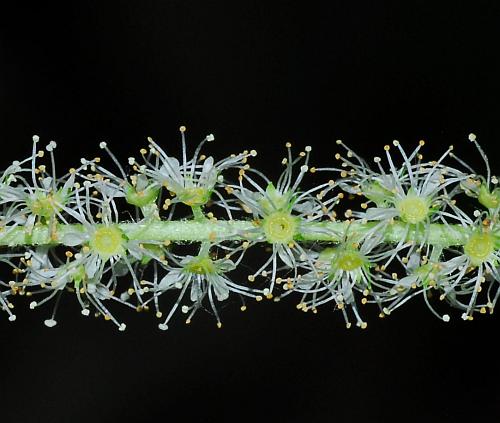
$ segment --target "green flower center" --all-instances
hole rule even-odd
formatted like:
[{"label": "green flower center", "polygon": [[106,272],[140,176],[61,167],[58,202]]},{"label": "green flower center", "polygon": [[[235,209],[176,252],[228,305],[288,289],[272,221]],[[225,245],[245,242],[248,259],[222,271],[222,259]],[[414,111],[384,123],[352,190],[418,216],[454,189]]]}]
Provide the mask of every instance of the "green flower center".
[{"label": "green flower center", "polygon": [[60,211],[62,207],[66,202],[66,195],[60,189],[59,191],[46,193],[44,192],[36,192],[32,197],[27,203],[28,206],[32,213],[38,216],[46,218],[50,218]]},{"label": "green flower center", "polygon": [[485,184],[482,184],[479,190],[478,201],[485,207],[490,209],[494,209],[498,207],[500,203],[500,193],[498,189],[496,189],[491,193],[488,188]]},{"label": "green flower center", "polygon": [[297,233],[298,223],[298,218],[291,215],[289,212],[277,211],[265,217],[262,222],[262,227],[265,234],[266,238],[269,243],[275,243],[286,244],[292,242]]},{"label": "green flower center", "polygon": [[212,259],[207,256],[199,256],[191,259],[184,267],[185,271],[191,273],[198,274],[202,275],[213,274],[217,273],[217,270]]},{"label": "green flower center", "polygon": [[363,195],[370,200],[376,203],[377,207],[383,207],[387,205],[389,200],[393,200],[394,194],[389,190],[380,185],[380,183],[376,181],[377,182],[370,182],[363,185],[362,190]]},{"label": "green flower center", "polygon": [[211,192],[205,188],[201,187],[190,187],[192,188],[187,188],[176,194],[178,199],[183,203],[191,207],[202,206],[204,205],[210,200]]},{"label": "green flower center", "polygon": [[97,229],[94,233],[89,242],[91,249],[98,253],[103,259],[107,259],[112,256],[125,254],[125,250],[123,246],[125,239],[124,233],[116,226],[111,226],[107,227],[102,227]]},{"label": "green flower center", "polygon": [[401,220],[406,223],[415,224],[419,223],[425,220],[429,214],[430,210],[429,203],[427,199],[419,197],[415,195],[407,195],[406,197],[396,202],[396,207],[399,212]]},{"label": "green flower center", "polygon": [[270,214],[278,210],[290,210],[293,206],[293,202],[294,198],[293,193],[294,192],[288,191],[282,194],[275,188],[273,183],[270,183],[266,188],[266,195],[259,200],[259,204],[262,208],[265,214]]},{"label": "green flower center", "polygon": [[336,253],[332,261],[332,267],[340,269],[344,271],[352,271],[360,267],[364,264],[365,260],[364,256],[360,252],[353,250],[343,250]]},{"label": "green flower center", "polygon": [[74,283],[76,288],[79,288],[80,284],[85,280],[86,276],[85,267],[82,265],[76,268],[70,276]]},{"label": "green flower center", "polygon": [[467,242],[464,246],[464,251],[467,256],[471,259],[471,263],[473,266],[477,266],[487,261],[490,256],[493,252],[495,248],[495,241],[494,237],[489,233],[486,232],[482,233],[475,233],[470,236]]},{"label": "green flower center", "polygon": [[137,191],[135,187],[129,184],[126,189],[126,201],[130,204],[134,205],[138,207],[143,207],[155,201],[158,196],[159,192],[160,191],[158,187],[154,187],[150,186],[146,187],[143,191]]},{"label": "green flower center", "polygon": [[[355,271],[365,266],[369,266],[369,262],[363,254],[357,250],[355,244],[348,243],[341,246],[333,248],[327,248],[321,252],[318,261],[320,265],[320,268],[324,269],[329,272],[329,278],[332,279],[339,275],[338,271],[348,272]],[[359,277],[355,276],[355,280]]]}]

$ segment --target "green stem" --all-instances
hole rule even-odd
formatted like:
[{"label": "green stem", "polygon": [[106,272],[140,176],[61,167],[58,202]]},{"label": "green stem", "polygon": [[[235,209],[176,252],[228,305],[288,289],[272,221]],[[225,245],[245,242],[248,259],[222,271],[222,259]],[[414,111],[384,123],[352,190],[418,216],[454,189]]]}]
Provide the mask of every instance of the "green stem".
[{"label": "green stem", "polygon": [[202,221],[206,220],[206,218],[204,214],[201,206],[192,206],[191,208],[193,213],[193,217],[195,221],[202,222]]},{"label": "green stem", "polygon": [[[250,221],[215,221],[204,218],[199,220],[195,218],[194,220],[166,221],[147,221],[143,223],[122,223],[118,225],[129,239],[148,241],[180,241],[193,242],[235,240],[255,240],[259,238],[259,234],[255,230],[257,225]],[[55,245],[60,244],[65,234],[71,232],[84,231],[84,226],[77,224],[66,225],[58,224],[52,239],[48,225],[36,225],[31,234],[27,233],[23,227],[11,228],[5,227],[0,232],[0,246],[29,246],[49,244]],[[296,240],[337,242],[341,240],[348,226],[350,234],[356,233],[361,236],[374,228],[375,223],[345,222],[308,222],[301,225],[303,231],[295,236]],[[464,245],[467,241],[472,230],[459,225],[431,224],[425,243],[442,247]],[[387,228],[384,235],[385,242],[396,243],[401,241],[405,234],[407,225],[400,222],[396,222]],[[403,241],[423,242],[425,237],[423,230],[411,229]]]}]

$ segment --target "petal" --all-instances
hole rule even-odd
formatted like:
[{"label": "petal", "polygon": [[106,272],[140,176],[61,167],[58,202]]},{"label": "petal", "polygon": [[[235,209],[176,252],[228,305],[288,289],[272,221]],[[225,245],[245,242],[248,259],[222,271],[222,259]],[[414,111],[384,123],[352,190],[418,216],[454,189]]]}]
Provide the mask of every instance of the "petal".
[{"label": "petal", "polygon": [[51,178],[53,177],[44,177],[41,182],[42,186],[45,190],[49,190],[51,188],[53,179]]},{"label": "petal", "polygon": [[277,249],[278,251],[278,255],[283,262],[289,267],[293,269],[294,267],[295,269],[295,258],[294,258],[292,250],[287,246],[282,245],[278,245]]},{"label": "petal", "polygon": [[397,281],[396,286],[401,286],[406,288],[410,288],[412,285],[417,283],[419,278],[415,275],[412,275],[404,277]]},{"label": "petal", "polygon": [[198,278],[193,278],[191,286],[190,299],[194,302],[200,302],[203,296],[203,290],[201,284],[202,281]]},{"label": "petal", "polygon": [[417,268],[420,264],[420,254],[416,253],[411,254],[411,255],[407,264],[407,268],[411,271]]},{"label": "petal", "polygon": [[70,246],[82,245],[81,244],[88,239],[88,235],[84,233],[78,232],[69,232],[64,235],[62,239],[62,243],[65,245]]},{"label": "petal", "polygon": [[63,191],[64,193],[68,193],[74,186],[75,176],[75,174],[72,174],[65,183],[63,187]]},{"label": "petal", "polygon": [[208,189],[212,189],[216,183],[217,175],[217,170],[213,164],[214,162],[213,157],[209,157],[204,161],[201,173],[199,179],[198,186],[203,186]]},{"label": "petal", "polygon": [[90,279],[91,278],[94,277],[99,267],[99,265],[101,261],[97,254],[91,254],[87,259],[85,265],[84,265],[86,273]]},{"label": "petal", "polygon": [[229,288],[227,284],[225,279],[221,276],[217,275],[213,276],[210,276],[209,282],[210,281],[216,296],[219,301],[223,301],[227,299],[229,296]]},{"label": "petal", "polygon": [[390,218],[398,216],[399,212],[396,209],[392,208],[389,209],[381,208],[374,207],[369,209],[365,212],[363,217],[364,217],[369,220],[383,220],[390,219]]},{"label": "petal", "polygon": [[181,276],[179,271],[177,270],[173,270],[163,277],[160,281],[158,285],[158,289],[163,290],[161,291],[172,289],[175,285],[176,283],[181,281]]}]

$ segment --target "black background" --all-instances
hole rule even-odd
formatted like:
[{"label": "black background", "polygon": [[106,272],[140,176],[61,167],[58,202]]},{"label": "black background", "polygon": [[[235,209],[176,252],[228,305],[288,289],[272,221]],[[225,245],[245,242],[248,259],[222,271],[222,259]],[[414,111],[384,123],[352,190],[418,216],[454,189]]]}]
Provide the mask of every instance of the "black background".
[{"label": "black background", "polygon": [[[191,147],[210,132],[217,136],[211,152],[220,156],[246,148],[258,148],[258,167],[277,177],[285,141],[292,141],[297,148],[312,144],[314,164],[332,164],[336,138],[341,138],[367,157],[379,154],[383,145],[397,138],[410,149],[421,139],[427,140],[427,157],[438,154],[451,144],[476,167],[484,169],[472,146],[466,142],[469,131],[477,134],[498,173],[495,151],[500,135],[498,120],[500,91],[498,51],[500,8],[496,2],[403,2],[358,1],[354,2],[203,2],[166,0],[133,2],[67,2],[64,6],[49,2],[13,6],[0,12],[0,142],[2,167],[29,154],[32,134],[58,142],[58,165],[63,169],[98,153],[97,143],[105,139],[122,160],[135,153],[150,135],[175,154],[179,151],[178,126],[186,124]],[[31,311],[19,306],[15,324],[1,316],[0,422],[136,421],[216,421],[252,419],[293,422],[325,420],[408,421],[417,418],[433,422],[459,421],[467,414],[496,421],[500,419],[500,392],[496,386],[500,368],[496,341],[500,324],[497,316],[482,316],[464,323],[457,311],[448,325],[434,318],[419,299],[385,320],[377,319],[375,311],[366,310],[370,318],[368,330],[345,329],[342,317],[326,309],[315,316],[297,311],[293,302],[253,304],[245,314],[233,303],[223,311],[224,327],[219,331],[210,315],[201,315],[187,328],[179,319],[166,334],[158,330],[153,316],[126,314],[127,332],[119,333],[109,324],[82,317],[75,306],[64,310],[55,329],[43,326],[48,310]]]}]

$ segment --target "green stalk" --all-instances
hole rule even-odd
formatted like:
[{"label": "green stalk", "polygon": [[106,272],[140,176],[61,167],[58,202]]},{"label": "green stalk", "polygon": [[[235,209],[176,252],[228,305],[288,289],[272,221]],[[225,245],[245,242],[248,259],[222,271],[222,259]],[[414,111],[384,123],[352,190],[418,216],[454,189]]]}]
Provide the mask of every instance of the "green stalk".
[{"label": "green stalk", "polygon": [[[128,238],[132,240],[151,241],[175,241],[194,242],[233,240],[255,240],[259,237],[256,224],[251,221],[237,220],[233,221],[211,220],[206,219],[196,220],[164,221],[150,221],[143,223],[122,223],[118,225]],[[10,228],[5,227],[0,232],[0,246],[14,247],[19,246],[54,245],[62,244],[61,240],[67,232],[84,231],[84,226],[77,224],[65,225],[59,224],[51,237],[49,229],[46,225],[36,225],[31,234],[27,233],[23,227]],[[339,242],[349,225],[349,233],[362,235],[373,229],[376,223],[344,222],[304,222],[301,226],[302,232],[296,234],[295,239],[303,241],[316,241]],[[467,241],[472,230],[459,225],[431,224],[425,244],[443,247],[464,245]],[[384,238],[386,242],[396,243],[401,241],[406,231],[407,223],[395,222],[385,231]],[[411,229],[403,241],[424,242],[425,235],[423,230]]]}]

